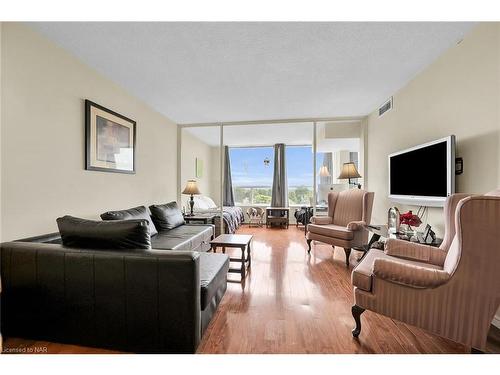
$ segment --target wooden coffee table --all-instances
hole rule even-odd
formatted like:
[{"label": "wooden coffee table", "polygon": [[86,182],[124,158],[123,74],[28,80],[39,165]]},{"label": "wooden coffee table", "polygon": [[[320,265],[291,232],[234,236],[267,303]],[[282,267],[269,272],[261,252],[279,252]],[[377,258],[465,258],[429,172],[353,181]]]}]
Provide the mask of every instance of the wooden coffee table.
[{"label": "wooden coffee table", "polygon": [[[241,249],[241,258],[230,258],[230,262],[241,262],[241,268],[229,268],[229,272],[240,273],[242,280],[245,278],[246,273],[246,269],[251,267],[251,245],[252,235],[230,234],[221,234],[211,241],[210,242],[211,247],[214,252],[216,252],[217,247],[222,247],[222,252],[225,253],[226,248],[237,248]],[[245,256],[245,248],[247,253]]]}]

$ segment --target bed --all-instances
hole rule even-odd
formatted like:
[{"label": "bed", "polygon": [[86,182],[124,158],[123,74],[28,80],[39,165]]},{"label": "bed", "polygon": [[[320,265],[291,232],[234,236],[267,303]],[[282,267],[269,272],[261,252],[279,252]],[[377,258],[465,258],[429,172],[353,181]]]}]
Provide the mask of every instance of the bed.
[{"label": "bed", "polygon": [[[234,234],[244,221],[244,214],[242,208],[235,206],[223,206],[223,223],[224,233],[229,234]],[[194,196],[194,207],[193,209],[195,213],[207,213],[220,214],[220,207],[217,206],[212,199],[206,196]],[[214,223],[216,227],[215,230],[215,235],[217,236],[221,234],[220,223],[220,216],[217,216]],[[189,203],[186,201],[186,211],[189,212]]]}]

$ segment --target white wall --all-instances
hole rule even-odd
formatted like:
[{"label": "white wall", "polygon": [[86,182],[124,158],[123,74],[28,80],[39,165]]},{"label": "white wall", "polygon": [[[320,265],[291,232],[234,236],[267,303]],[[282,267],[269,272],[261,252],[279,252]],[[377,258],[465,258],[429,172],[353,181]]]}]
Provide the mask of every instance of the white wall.
[{"label": "white wall", "polygon": [[211,155],[212,171],[210,178],[211,189],[210,190],[212,195],[211,197],[218,206],[222,206],[222,198],[221,193],[222,195],[221,182],[221,151],[220,147],[216,146],[212,146],[210,151]]},{"label": "white wall", "polygon": [[361,131],[361,121],[338,121],[336,122],[329,122],[325,123],[325,138],[359,138]]},{"label": "white wall", "polygon": [[[387,160],[388,154],[405,148],[452,134],[456,134],[457,146],[457,157],[462,157],[464,161],[464,173],[456,178],[458,192],[483,193],[500,186],[500,123],[499,119],[500,85],[500,63],[499,59],[500,47],[500,29],[498,23],[488,23],[480,25],[467,35],[461,43],[451,48],[436,61],[418,75],[406,86],[394,95],[394,109],[379,118],[376,110],[369,115],[367,123],[368,138],[367,147],[367,176],[368,188],[375,192],[373,223],[385,223],[388,208],[394,204],[387,199],[388,189],[388,173]],[[442,209],[431,209],[428,221],[441,235],[444,228],[442,214]],[[414,171],[425,179],[425,169],[432,166],[414,165]]]},{"label": "white wall", "polygon": [[368,118],[362,120],[360,126],[360,143],[359,158],[358,162],[359,166],[359,172],[362,177],[363,178],[358,180],[359,183],[362,183],[362,188],[367,190],[368,182],[368,175],[367,171],[368,159]]},{"label": "white wall", "polygon": [[[2,160],[1,187],[2,240],[6,241],[22,237],[41,234],[57,230],[55,219],[59,216],[67,214],[96,219],[103,211],[176,200],[177,181],[177,156],[176,125],[65,51],[23,25],[15,23],[4,23],[2,32],[1,83],[2,94],[1,103],[3,110],[1,114],[1,156]],[[136,175],[90,171],[84,170],[84,99],[89,99],[137,121]]]},{"label": "white wall", "polygon": [[[214,175],[219,176],[219,165],[217,157],[212,149],[218,149],[217,147],[213,147],[203,141],[185,129],[181,129],[181,159],[180,163],[181,173],[181,179],[179,183],[182,192],[188,179],[195,179],[202,195],[210,197],[217,202],[219,189],[215,190]],[[203,174],[201,178],[196,178],[196,171],[195,167],[197,157],[203,161]],[[214,128],[213,131],[219,132],[219,128]],[[182,200],[186,201],[187,197],[183,195]],[[221,185],[217,179],[217,186]]]}]

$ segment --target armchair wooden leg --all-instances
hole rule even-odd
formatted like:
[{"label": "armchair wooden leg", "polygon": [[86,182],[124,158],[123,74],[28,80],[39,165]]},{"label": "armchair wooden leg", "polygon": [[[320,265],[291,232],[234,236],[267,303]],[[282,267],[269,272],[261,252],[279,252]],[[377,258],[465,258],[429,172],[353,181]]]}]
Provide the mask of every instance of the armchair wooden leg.
[{"label": "armchair wooden leg", "polygon": [[485,354],[482,350],[474,348],[475,347],[471,347],[470,353],[473,354]]},{"label": "armchair wooden leg", "polygon": [[346,257],[346,266],[349,267],[349,259],[351,251],[351,248],[344,248],[345,253]]},{"label": "armchair wooden leg", "polygon": [[308,249],[308,253],[312,252],[311,251],[311,244],[312,240],[310,239],[305,240],[307,241]]},{"label": "armchair wooden leg", "polygon": [[361,331],[361,321],[360,317],[363,312],[365,311],[365,309],[360,307],[357,305],[353,305],[351,311],[352,309],[352,314],[356,324],[356,327],[352,330],[352,334],[356,339],[359,335]]}]

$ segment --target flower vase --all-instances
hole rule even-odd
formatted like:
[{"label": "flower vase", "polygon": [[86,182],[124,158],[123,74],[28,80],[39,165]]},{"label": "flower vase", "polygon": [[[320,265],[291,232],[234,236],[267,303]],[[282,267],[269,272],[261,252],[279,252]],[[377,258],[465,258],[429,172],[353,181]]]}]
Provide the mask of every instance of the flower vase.
[{"label": "flower vase", "polygon": [[405,231],[405,235],[409,237],[415,236],[417,232],[416,231],[415,229],[410,226],[412,225],[407,225],[407,227]]}]

